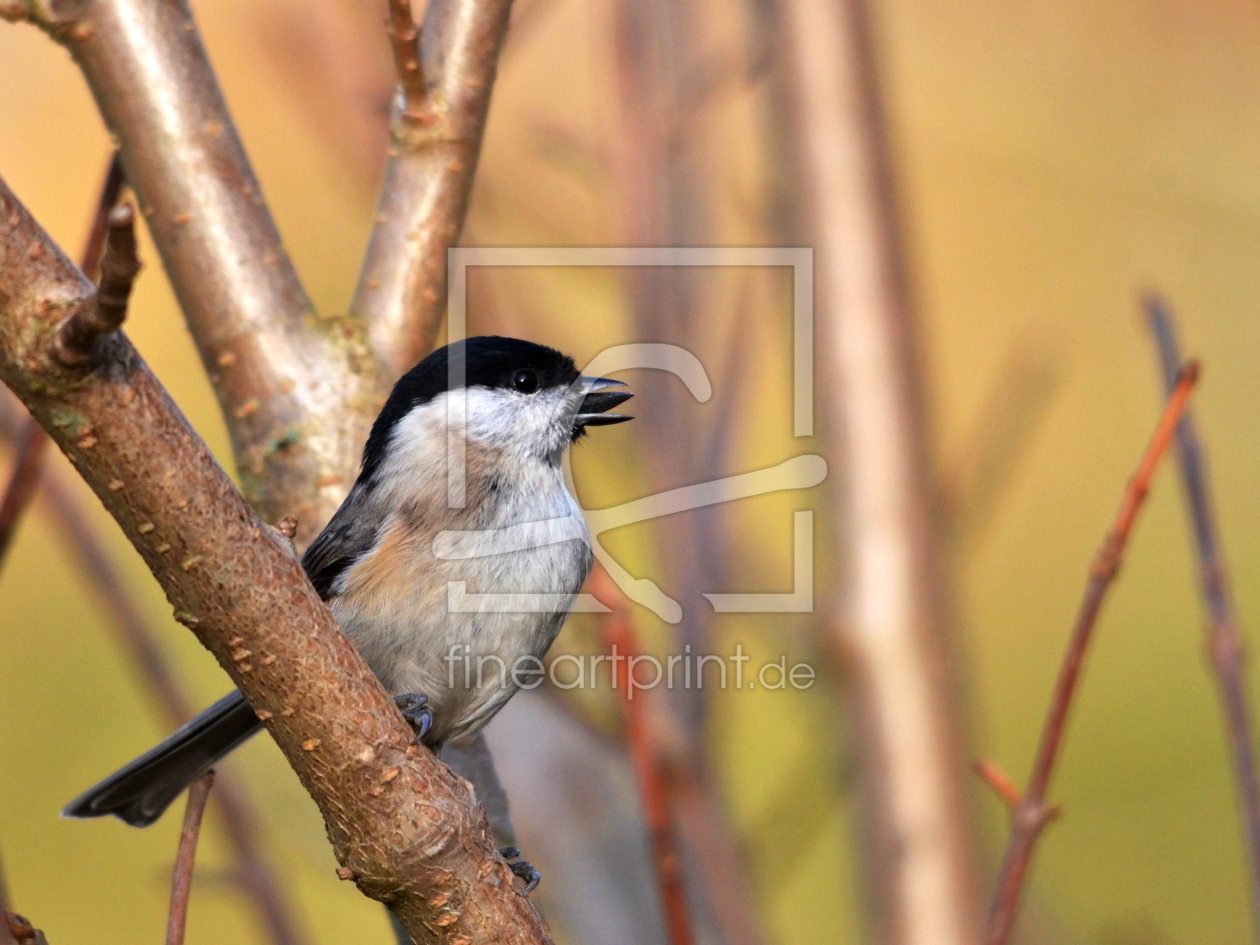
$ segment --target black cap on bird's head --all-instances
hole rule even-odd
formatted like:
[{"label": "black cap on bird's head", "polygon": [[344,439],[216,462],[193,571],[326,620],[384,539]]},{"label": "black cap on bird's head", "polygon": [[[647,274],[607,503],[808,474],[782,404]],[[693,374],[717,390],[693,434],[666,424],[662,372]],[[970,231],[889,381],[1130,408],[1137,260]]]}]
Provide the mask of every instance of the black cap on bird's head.
[{"label": "black cap on bird's head", "polygon": [[563,396],[564,403],[558,420],[571,425],[570,442],[584,435],[587,427],[625,422],[633,417],[607,412],[633,396],[629,391],[614,390],[625,383],[607,378],[589,378],[581,376],[572,358],[555,349],[531,342],[498,336],[474,337],[439,348],[400,378],[374,424],[364,451],[361,479],[368,480],[382,457],[396,425],[412,412],[452,390],[461,389],[500,392],[525,406],[536,395]]}]

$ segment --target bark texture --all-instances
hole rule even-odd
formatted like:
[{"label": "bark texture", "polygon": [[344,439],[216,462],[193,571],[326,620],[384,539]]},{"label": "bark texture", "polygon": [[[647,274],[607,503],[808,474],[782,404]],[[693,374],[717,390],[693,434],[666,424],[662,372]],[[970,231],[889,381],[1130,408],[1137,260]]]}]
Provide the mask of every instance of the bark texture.
[{"label": "bark texture", "polygon": [[248,698],[321,810],[344,877],[392,909],[417,943],[550,942],[532,903],[516,889],[470,787],[425,749],[412,744],[412,732],[315,593],[284,537],[263,522],[235,488],[121,331],[101,339],[90,366],[66,368],[51,353],[61,321],[95,304],[95,289],[0,183],[0,377],[19,396],[118,522],[165,591],[178,620],[193,630]]}]

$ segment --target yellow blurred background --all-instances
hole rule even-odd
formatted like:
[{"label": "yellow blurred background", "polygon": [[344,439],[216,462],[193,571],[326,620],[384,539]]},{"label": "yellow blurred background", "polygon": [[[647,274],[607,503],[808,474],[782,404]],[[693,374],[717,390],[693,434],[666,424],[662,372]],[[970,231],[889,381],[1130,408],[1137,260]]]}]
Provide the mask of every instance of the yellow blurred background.
[{"label": "yellow blurred background", "polygon": [[[1209,454],[1224,544],[1245,626],[1260,620],[1260,491],[1253,486],[1260,436],[1260,8],[1251,0],[956,0],[883,0],[873,5],[916,306],[935,461],[946,496],[980,495],[953,505],[947,548],[975,751],[1023,780],[1087,568],[1160,407],[1156,360],[1136,302],[1141,288],[1159,287],[1178,313],[1184,347],[1205,365],[1194,407]],[[1204,655],[1202,621],[1178,482],[1163,469],[1100,627],[1051,796],[1066,809],[1040,848],[1027,904],[1041,941],[1134,945],[1246,941],[1245,873],[1219,711]],[[0,573],[0,846],[15,904],[60,945],[160,940],[179,817],[145,831],[56,817],[65,802],[165,732],[38,504]],[[379,90],[390,69],[384,35],[352,0],[217,0],[194,9],[236,121],[295,264],[320,312],[345,310],[371,222],[384,135]],[[487,245],[619,245],[609,15],[605,0],[535,0],[519,9],[499,79],[465,243]],[[836,681],[826,672],[807,697],[729,696],[714,703],[712,757],[750,866],[757,911],[769,943],[856,942],[862,937],[847,759]],[[69,56],[31,26],[0,24],[0,174],[65,248],[78,251],[110,142]],[[709,295],[711,333],[697,351],[715,377],[714,411],[733,403],[739,425],[722,472],[747,472],[811,450],[786,429],[789,337],[786,286],[766,273],[754,284],[730,277]],[[244,774],[263,815],[261,832],[312,942],[388,941],[384,911],[338,880],[317,814],[269,741],[260,738],[227,767]],[[637,336],[615,273],[500,273],[474,279],[469,326],[552,342],[582,358]],[[764,243],[766,155],[757,136],[766,81],[756,73],[731,78],[687,120],[687,144],[708,192],[714,244]],[[231,457],[217,406],[151,248],[126,330],[226,466]],[[745,501],[731,512],[730,590],[786,590],[794,495]],[[593,437],[574,462],[584,499],[598,508],[656,489],[654,455],[667,447],[631,425]],[[162,643],[201,700],[217,698],[228,683],[213,661],[171,617],[158,589],[103,512],[94,516],[162,632]],[[244,902],[223,879],[224,845],[208,830],[193,899],[189,942],[264,941]],[[760,652],[814,652],[803,618],[745,626],[733,618],[714,622],[721,640],[754,639]],[[705,54],[742,56],[747,8],[698,3]],[[972,494],[979,450],[1022,409],[1008,479]],[[659,553],[650,522],[608,538],[633,573],[656,572]],[[1004,811],[976,790],[990,869],[1006,840]],[[666,649],[668,626],[637,614],[653,648]],[[828,378],[816,377],[818,410],[827,410]],[[827,560],[819,560],[819,603],[830,585]],[[742,365],[723,361],[732,336]]]}]

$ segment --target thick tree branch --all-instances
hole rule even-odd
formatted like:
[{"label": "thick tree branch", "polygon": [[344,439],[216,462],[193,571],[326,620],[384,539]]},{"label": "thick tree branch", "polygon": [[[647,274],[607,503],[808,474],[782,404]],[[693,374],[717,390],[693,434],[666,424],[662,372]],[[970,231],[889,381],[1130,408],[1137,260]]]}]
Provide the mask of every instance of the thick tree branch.
[{"label": "thick tree branch", "polygon": [[[1006,945],[1013,930],[1024,883],[1038,839],[1046,826],[1058,815],[1058,808],[1046,804],[1046,797],[1085,659],[1105,597],[1117,573],[1134,523],[1147,495],[1155,471],[1174,434],[1198,377],[1198,365],[1192,362],[1180,371],[1153,435],[1127,487],[1113,524],[1091,567],[1089,577],[1048,710],[1028,786],[1012,807],[1012,830],[997,883],[984,942],[988,945]],[[983,775],[1009,803],[1010,789],[992,777],[996,769],[989,765],[980,766]]]},{"label": "thick tree branch", "polygon": [[6,188],[0,184],[0,378],[16,392],[91,486],[157,577],[180,620],[209,648],[259,714],[322,812],[345,878],[390,907],[417,942],[545,942],[550,940],[529,900],[517,891],[469,787],[412,740],[412,732],[315,593],[284,540],[254,514],[124,336],[116,332],[98,347],[99,363],[89,371],[65,368],[50,354],[58,324],[94,303],[93,289]]},{"label": "thick tree branch", "polygon": [[[116,639],[129,656],[146,692],[154,698],[163,718],[172,730],[190,720],[195,709],[178,677],[169,664],[139,606],[126,591],[126,584],[74,494],[60,476],[46,470],[41,477],[39,492],[45,503],[45,510],[64,540],[65,546],[109,617]],[[216,782],[216,810],[235,858],[233,872],[242,893],[252,902],[275,945],[300,945],[304,940],[297,927],[274,874],[258,846],[256,826],[258,818],[254,807],[232,778],[221,774]],[[40,425],[0,402],[0,438],[11,441],[31,426],[46,438]]]},{"label": "thick tree branch", "polygon": [[[1208,477],[1206,459],[1192,414],[1187,410],[1176,431],[1177,449],[1197,554],[1201,592],[1207,616],[1207,647],[1216,677],[1230,739],[1239,813],[1250,862],[1251,911],[1254,941],[1260,942],[1260,784],[1257,775],[1245,665],[1245,646],[1221,548]],[[1159,351],[1164,384],[1170,393],[1177,381],[1180,353],[1172,316],[1165,301],[1156,294],[1148,294],[1143,302]]]},{"label": "thick tree branch", "polygon": [[820,377],[827,377],[827,416],[838,452],[836,487],[839,506],[841,612],[833,619],[837,648],[851,657],[853,699],[863,764],[863,824],[868,840],[868,874],[878,940],[901,945],[972,945],[980,935],[974,859],[977,847],[969,814],[961,700],[948,638],[948,619],[931,490],[924,418],[920,407],[910,299],[907,291],[892,173],[867,0],[796,0],[781,5],[785,41],[790,53],[794,135],[799,164],[800,201],[814,248]]},{"label": "thick tree branch", "polygon": [[83,71],[107,125],[117,137],[127,173],[224,411],[235,420],[229,427],[244,493],[270,522],[294,513],[301,523],[300,543],[314,534],[331,515],[354,479],[359,452],[380,400],[376,368],[353,325],[343,320],[316,320],[266,206],[231,119],[186,2],[151,3],[146,0],[98,0],[92,3],[7,2],[0,6],[2,17],[32,20],[69,49]]},{"label": "thick tree branch", "polygon": [[509,20],[512,0],[430,0],[423,24],[416,75],[406,65],[413,60],[404,43],[405,29],[400,27],[406,0],[392,0],[394,41],[403,87],[396,96],[391,123],[391,147],[375,224],[350,312],[365,323],[372,351],[397,374],[407,369],[432,348],[445,310],[448,250],[459,239],[478,158],[499,56]]}]

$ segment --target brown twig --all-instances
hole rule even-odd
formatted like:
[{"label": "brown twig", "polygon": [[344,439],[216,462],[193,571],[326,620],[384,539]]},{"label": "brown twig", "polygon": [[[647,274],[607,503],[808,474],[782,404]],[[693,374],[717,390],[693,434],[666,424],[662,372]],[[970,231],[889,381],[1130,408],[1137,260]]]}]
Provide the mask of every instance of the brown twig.
[{"label": "brown twig", "polygon": [[12,541],[19,520],[34,494],[38,483],[41,458],[47,437],[37,423],[28,423],[18,444],[14,465],[0,504],[0,564],[2,564]]},{"label": "brown twig", "polygon": [[[0,503],[0,564],[2,564],[21,516],[33,496],[39,479],[40,463],[47,437],[40,425],[34,419],[28,419],[18,438],[17,456],[8,486]],[[110,158],[80,259],[82,272],[90,279],[95,278],[100,267],[109,228],[108,218],[121,193],[125,180],[119,155],[115,150]],[[134,239],[130,253],[134,259]]]},{"label": "brown twig", "polygon": [[418,120],[426,108],[425,81],[420,59],[419,33],[413,18],[410,0],[389,0],[390,19],[388,29],[394,56],[396,69],[403,95],[407,116]]},{"label": "brown twig", "polygon": [[624,655],[626,660],[613,660],[613,688],[624,694],[619,700],[624,740],[633,764],[658,885],[658,890],[669,942],[673,945],[692,945],[694,935],[683,880],[682,861],[674,828],[670,782],[645,715],[645,703],[642,697],[635,699],[629,674],[632,660],[640,651],[626,602],[604,569],[597,564],[589,580],[590,591],[612,611],[601,621],[601,632],[605,646]]},{"label": "brown twig", "polygon": [[[1245,647],[1227,575],[1213,508],[1204,452],[1193,417],[1187,410],[1177,429],[1177,449],[1197,554],[1200,586],[1207,617],[1207,647],[1215,673],[1231,745],[1240,819],[1243,825],[1250,864],[1253,939],[1260,943],[1260,795],[1251,730],[1245,664]],[[1176,382],[1180,353],[1171,313],[1162,297],[1150,292],[1142,301],[1158,346],[1164,383],[1170,391]]]},{"label": "brown twig", "polygon": [[1089,578],[1047,714],[1030,780],[1012,813],[1012,831],[997,884],[985,940],[990,945],[1004,945],[1012,932],[1023,886],[1037,840],[1056,810],[1044,803],[1084,661],[1105,596],[1114,579],[1134,523],[1147,494],[1157,465],[1172,439],[1199,374],[1197,362],[1190,362],[1181,370],[1151,440],[1127,488],[1109,534],[1091,566]]},{"label": "brown twig", "polygon": [[[414,74],[406,68],[410,51],[398,58],[405,92],[396,98],[391,124],[392,144],[375,223],[351,307],[352,314],[364,320],[371,348],[396,376],[407,369],[433,347],[445,311],[448,250],[456,244],[462,228],[485,125],[500,52],[509,21],[512,0],[431,0],[426,11],[420,41],[420,63]],[[396,56],[405,0],[392,0]],[[416,101],[417,88],[424,100]]]},{"label": "brown twig", "polygon": [[906,279],[892,161],[880,91],[869,0],[796,0],[779,6],[789,71],[799,204],[814,252],[819,377],[827,377],[825,417],[829,420],[837,501],[841,600],[831,625],[836,650],[847,655],[861,775],[862,824],[868,853],[864,865],[877,939],[909,945],[973,945],[980,935],[976,858],[978,845],[970,815],[957,661],[950,647],[949,622],[913,336],[913,313]]},{"label": "brown twig", "polygon": [[469,786],[413,741],[414,734],[315,592],[284,539],[253,512],[121,332],[108,336],[91,371],[65,369],[51,354],[52,336],[63,319],[93,304],[94,290],[5,186],[0,186],[0,375],[51,435],[127,535],[167,594],[179,620],[193,630],[253,706],[322,813],[344,876],[353,879],[365,894],[387,903],[419,944],[467,939],[518,943],[551,941],[530,901],[516,889]]},{"label": "brown twig", "polygon": [[196,850],[203,816],[214,781],[214,771],[211,770],[189,786],[187,806],[179,841],[171,890],[171,899],[166,938],[166,945],[183,945],[184,941]]},{"label": "brown twig", "polygon": [[109,210],[104,251],[100,261],[101,275],[94,305],[88,310],[77,312],[60,325],[54,341],[54,354],[64,365],[72,367],[87,364],[92,358],[101,339],[120,328],[127,314],[127,305],[135,278],[141,269],[134,230],[134,209],[127,203]]}]

